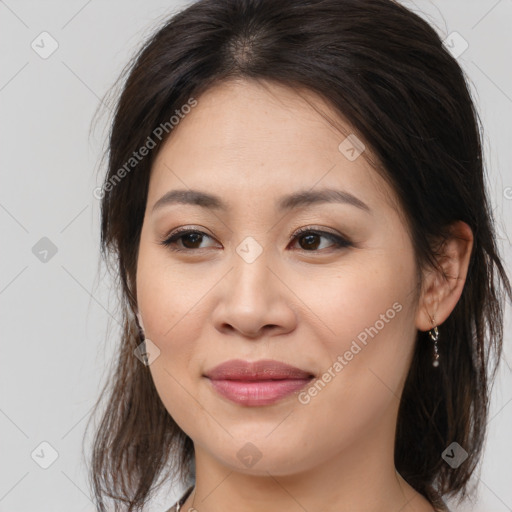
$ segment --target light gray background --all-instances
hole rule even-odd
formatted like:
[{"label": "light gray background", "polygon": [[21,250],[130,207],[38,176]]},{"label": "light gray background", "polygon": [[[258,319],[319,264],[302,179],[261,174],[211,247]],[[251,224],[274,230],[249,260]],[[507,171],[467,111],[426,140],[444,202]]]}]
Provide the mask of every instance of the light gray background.
[{"label": "light gray background", "polygon": [[[0,71],[1,171],[0,212],[2,259],[0,274],[0,304],[2,316],[2,354],[0,362],[0,512],[26,512],[93,511],[81,446],[88,414],[110,369],[110,361],[117,342],[118,313],[108,277],[98,270],[99,248],[99,203],[92,190],[101,183],[96,174],[106,134],[107,117],[102,119],[96,130],[89,134],[92,117],[102,97],[143,40],[169,14],[184,6],[185,2],[100,0],[45,1],[0,0],[0,37],[3,51]],[[458,59],[469,77],[486,132],[485,148],[489,171],[489,183],[502,249],[508,270],[512,272],[510,239],[512,213],[511,132],[512,99],[511,50],[512,0],[464,0],[420,1],[403,3],[433,23],[444,38],[456,30],[470,46]],[[512,511],[511,461],[512,451],[512,362],[510,305],[507,305],[505,357],[494,392],[486,453],[479,482],[479,498],[472,508],[468,506],[456,510],[483,512]],[[172,504],[183,489],[170,485],[148,510],[161,511]],[[50,51],[52,42],[43,32],[47,31],[59,46],[49,58],[43,58],[30,47],[34,40],[40,52]],[[40,239],[46,236],[57,249],[56,254],[40,252]],[[58,458],[45,470],[39,464],[51,462],[52,449]]]}]

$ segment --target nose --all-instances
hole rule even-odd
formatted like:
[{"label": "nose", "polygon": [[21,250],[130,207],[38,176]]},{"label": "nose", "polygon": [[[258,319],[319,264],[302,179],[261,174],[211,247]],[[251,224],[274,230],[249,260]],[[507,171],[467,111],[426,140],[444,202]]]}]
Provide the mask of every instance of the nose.
[{"label": "nose", "polygon": [[274,336],[292,331],[295,327],[297,319],[296,312],[292,307],[294,295],[283,274],[283,270],[268,258],[265,250],[255,261],[249,262],[235,253],[233,259],[233,267],[219,284],[218,292],[220,295],[213,313],[213,321],[216,329],[225,334],[236,332],[245,337],[253,339],[265,336]]}]

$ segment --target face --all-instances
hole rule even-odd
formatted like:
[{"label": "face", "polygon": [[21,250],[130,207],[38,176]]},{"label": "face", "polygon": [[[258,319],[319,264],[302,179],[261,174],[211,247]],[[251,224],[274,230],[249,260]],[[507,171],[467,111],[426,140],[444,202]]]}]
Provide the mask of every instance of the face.
[{"label": "face", "polygon": [[[313,95],[272,84],[230,82],[214,87],[197,99],[197,105],[179,122],[157,156],[152,169],[139,250],[136,282],[139,312],[146,336],[161,351],[149,368],[161,400],[181,429],[194,441],[195,448],[225,466],[245,473],[284,475],[311,469],[338,453],[358,447],[359,453],[382,449],[382,440],[392,443],[400,394],[409,365],[416,333],[416,270],[412,242],[393,201],[393,192],[364,159],[368,150],[354,144],[349,125],[344,124],[345,134],[334,128],[311,104],[332,116],[329,106]],[[238,401],[219,392],[205,374],[218,365],[234,358],[246,361],[272,360],[294,366],[314,376],[311,380],[290,380],[268,385],[240,383],[231,388]],[[172,201],[156,203],[170,191],[192,191],[215,196],[198,204]],[[245,462],[244,453],[261,458],[254,466]],[[294,195],[325,193],[309,201]],[[256,394],[246,394],[252,385]]]}]

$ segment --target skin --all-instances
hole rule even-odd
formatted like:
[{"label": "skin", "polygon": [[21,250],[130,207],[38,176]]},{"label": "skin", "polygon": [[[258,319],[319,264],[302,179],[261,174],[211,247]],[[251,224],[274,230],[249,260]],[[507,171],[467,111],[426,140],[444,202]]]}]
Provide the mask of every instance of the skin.
[{"label": "skin", "polygon": [[[450,315],[462,292],[472,245],[471,229],[461,222],[453,226],[454,237],[445,244],[443,264],[447,279],[432,271],[424,273],[424,286],[419,290],[412,244],[392,191],[366,160],[368,149],[352,162],[337,147],[352,130],[340,119],[345,134],[333,127],[316,109],[334,115],[330,107],[314,94],[268,83],[232,81],[210,88],[175,128],[157,156],[152,169],[137,265],[138,318],[147,336],[161,351],[149,368],[157,390],[169,414],[194,442],[196,465],[196,489],[181,509],[213,512],[230,510],[259,511],[416,512],[433,511],[431,505],[396,472],[393,459],[394,439],[399,400],[410,362],[417,330],[430,330],[433,315],[443,344],[442,322]],[[202,373],[234,357],[247,360],[276,359],[321,376],[367,327],[373,326],[397,302],[401,308],[307,405],[299,402],[297,393],[269,406],[249,407],[233,403],[215,393]],[[347,191],[368,205],[370,212],[346,203],[326,203],[304,206],[285,213],[276,211],[276,201],[283,195],[303,189],[316,190],[326,187]],[[215,211],[195,205],[174,204],[152,211],[153,206],[168,190],[196,189],[218,195],[230,206],[228,211]],[[349,239],[353,245],[339,248],[323,235],[307,240],[308,233],[289,241],[296,230],[303,227],[336,233]],[[158,243],[181,225],[206,233],[196,240],[186,235],[174,245],[184,250],[179,253]],[[235,251],[246,237],[253,237],[261,247],[262,253],[250,264]],[[261,458],[249,468],[236,454],[249,442]]]}]

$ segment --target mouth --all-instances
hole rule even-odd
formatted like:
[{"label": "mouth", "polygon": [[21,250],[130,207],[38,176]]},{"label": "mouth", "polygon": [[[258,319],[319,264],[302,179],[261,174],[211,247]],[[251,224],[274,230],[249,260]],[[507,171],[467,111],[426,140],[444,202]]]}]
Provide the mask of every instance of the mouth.
[{"label": "mouth", "polygon": [[239,405],[252,406],[260,406],[273,404],[298,391],[307,385],[315,377],[312,373],[278,361],[268,360],[262,360],[254,362],[248,362],[240,360],[231,360],[215,367],[204,375],[209,381],[213,390],[220,395]]}]

